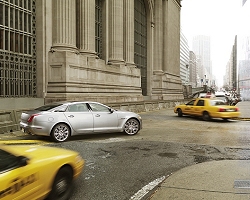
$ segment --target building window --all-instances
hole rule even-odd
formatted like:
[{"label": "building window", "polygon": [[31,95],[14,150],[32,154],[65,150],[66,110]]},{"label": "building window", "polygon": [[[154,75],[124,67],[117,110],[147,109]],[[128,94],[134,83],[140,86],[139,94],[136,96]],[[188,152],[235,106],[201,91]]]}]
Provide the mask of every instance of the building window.
[{"label": "building window", "polygon": [[95,51],[96,51],[99,58],[102,58],[102,0],[95,0]]},{"label": "building window", "polygon": [[32,97],[36,96],[36,46],[35,27],[36,15],[35,0],[25,0],[21,1],[15,0],[7,0],[3,1],[0,1],[0,97]]},{"label": "building window", "polygon": [[146,10],[144,0],[136,0],[135,3],[135,13],[134,34],[134,57],[136,66],[141,69],[141,81],[142,93],[145,97],[147,94],[147,29]]}]

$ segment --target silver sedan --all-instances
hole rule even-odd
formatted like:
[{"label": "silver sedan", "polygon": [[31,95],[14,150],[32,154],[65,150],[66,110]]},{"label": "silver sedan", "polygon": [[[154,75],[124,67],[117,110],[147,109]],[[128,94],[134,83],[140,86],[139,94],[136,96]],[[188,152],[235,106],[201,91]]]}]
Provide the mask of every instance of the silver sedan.
[{"label": "silver sedan", "polygon": [[118,110],[113,109],[103,104],[96,102],[69,102],[65,103],[55,103],[47,105],[42,106],[33,110],[27,111],[21,114],[20,128],[24,132],[34,135],[50,136],[54,141],[59,142],[63,142],[67,140],[70,136],[79,135],[87,133],[118,132],[124,132],[129,135],[133,135],[137,134],[142,127],[142,121],[140,115],[135,113],[126,111]]}]

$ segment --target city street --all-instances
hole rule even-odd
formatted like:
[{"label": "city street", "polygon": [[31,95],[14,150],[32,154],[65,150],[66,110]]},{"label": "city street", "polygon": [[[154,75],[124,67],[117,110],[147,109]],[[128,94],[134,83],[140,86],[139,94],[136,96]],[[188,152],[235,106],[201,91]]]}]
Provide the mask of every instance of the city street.
[{"label": "city street", "polygon": [[[2,143],[31,143],[61,147],[78,151],[86,161],[86,164],[82,174],[76,183],[74,192],[71,199],[73,200],[84,199],[92,199],[96,200],[109,199],[125,200],[130,199],[147,199],[153,192],[159,182],[154,180],[161,180],[182,168],[206,161],[219,160],[227,160],[250,159],[250,149],[249,144],[250,140],[249,129],[249,121],[239,120],[233,120],[225,121],[217,119],[207,122],[191,117],[177,117],[172,108],[162,110],[140,113],[143,120],[143,128],[136,136],[128,136],[121,133],[109,134],[99,134],[74,137],[69,141],[64,143],[53,143],[47,138],[25,135],[20,132],[12,134],[4,134],[0,136]],[[142,195],[138,195],[138,191],[154,181],[154,187],[150,187],[150,191],[146,192]]]},{"label": "city street", "polygon": [[[237,200],[250,200],[250,72],[249,67],[250,31],[248,24],[250,16],[250,0],[222,0],[218,1],[200,0],[146,0],[125,1],[120,0],[104,1],[100,0],[72,1],[42,1],[0,0],[0,145],[2,145],[0,199],[56,199],[67,199],[70,195],[72,200],[184,200],[216,199]],[[181,102],[189,102],[190,98],[216,96],[233,106],[237,103],[241,116],[235,107],[218,107],[225,102],[214,101],[207,105],[208,99],[198,99],[174,111],[173,107]],[[61,147],[63,149],[38,152],[38,145],[43,151],[45,146]],[[78,177],[71,193],[72,177]],[[183,114],[202,115],[203,119]],[[124,133],[103,133],[112,131],[124,131]],[[224,119],[211,119],[211,116],[221,117]],[[93,132],[97,134],[78,135]],[[18,145],[31,145],[26,148]],[[221,198],[216,195],[228,195]],[[105,107],[95,102],[110,106]]]}]

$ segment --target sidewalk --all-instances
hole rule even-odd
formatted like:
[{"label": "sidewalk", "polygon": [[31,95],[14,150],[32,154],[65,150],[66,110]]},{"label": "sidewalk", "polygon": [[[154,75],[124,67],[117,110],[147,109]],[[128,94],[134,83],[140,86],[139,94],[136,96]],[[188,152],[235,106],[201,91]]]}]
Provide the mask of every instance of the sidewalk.
[{"label": "sidewalk", "polygon": [[[220,161],[214,161],[206,162],[190,166],[177,171],[168,177],[161,183],[156,191],[151,195],[150,200],[211,200],[211,199],[218,200],[250,200],[250,160],[222,160]],[[245,102],[240,102],[235,106],[239,107],[241,114],[240,116],[241,120],[250,120],[250,101],[243,101]]]},{"label": "sidewalk", "polygon": [[250,101],[243,101],[241,102],[240,102],[236,105],[239,109],[241,113],[240,118],[245,119],[250,119]]},{"label": "sidewalk", "polygon": [[172,175],[165,179],[156,192],[151,196],[150,200],[212,200],[210,199],[219,200],[250,200],[250,161],[246,160],[236,161],[238,160],[224,160],[222,161],[214,161],[202,163],[184,168],[176,172]]}]

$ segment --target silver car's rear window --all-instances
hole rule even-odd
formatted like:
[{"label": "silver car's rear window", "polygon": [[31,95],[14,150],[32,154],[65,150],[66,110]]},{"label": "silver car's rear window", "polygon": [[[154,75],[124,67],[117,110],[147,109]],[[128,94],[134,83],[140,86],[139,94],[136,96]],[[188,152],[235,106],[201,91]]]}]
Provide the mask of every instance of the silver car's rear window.
[{"label": "silver car's rear window", "polygon": [[34,110],[43,111],[48,111],[64,104],[51,104],[49,105],[45,105],[37,108]]}]

